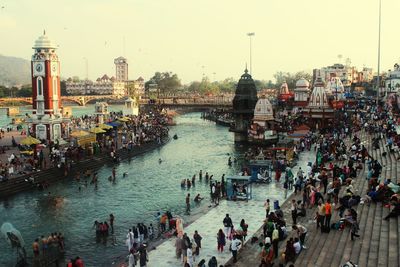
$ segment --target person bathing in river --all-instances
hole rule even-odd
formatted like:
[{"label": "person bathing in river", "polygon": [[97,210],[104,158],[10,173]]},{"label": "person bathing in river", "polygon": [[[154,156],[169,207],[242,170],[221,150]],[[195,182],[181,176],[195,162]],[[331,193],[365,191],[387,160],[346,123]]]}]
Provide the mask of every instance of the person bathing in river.
[{"label": "person bathing in river", "polygon": [[113,167],[112,172],[113,183],[114,181],[115,183],[116,177],[116,171],[115,167]]}]

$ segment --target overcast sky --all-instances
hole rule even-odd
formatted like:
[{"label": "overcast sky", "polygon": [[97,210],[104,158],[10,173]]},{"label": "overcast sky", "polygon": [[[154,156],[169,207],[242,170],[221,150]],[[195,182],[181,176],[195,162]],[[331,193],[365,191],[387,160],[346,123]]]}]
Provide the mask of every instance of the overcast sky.
[{"label": "overcast sky", "polygon": [[[58,53],[60,58],[62,77],[76,76],[85,77],[85,56],[89,63],[89,78],[95,79],[105,73],[114,75],[114,58],[125,54],[129,62],[129,78],[133,79],[142,76],[147,80],[156,71],[171,71],[177,73],[184,83],[201,79],[203,72],[211,78],[219,80],[228,77],[239,78],[249,60],[249,38],[246,33],[255,32],[253,39],[253,78],[271,80],[276,71],[292,72],[322,67],[338,62],[338,54],[343,55],[342,63],[348,57],[357,68],[365,66],[377,68],[378,0],[240,0],[33,0],[0,0],[0,54],[30,59],[33,43],[43,31],[59,46]],[[387,70],[400,60],[400,20],[398,14],[400,7],[400,0],[382,0],[382,21],[381,70]]]}]

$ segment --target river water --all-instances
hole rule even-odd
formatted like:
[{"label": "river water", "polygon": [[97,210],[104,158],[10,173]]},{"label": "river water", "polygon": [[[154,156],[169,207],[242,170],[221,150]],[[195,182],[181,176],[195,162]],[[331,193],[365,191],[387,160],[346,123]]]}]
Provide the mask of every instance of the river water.
[{"label": "river water", "polygon": [[[10,222],[20,231],[25,241],[28,253],[31,256],[31,242],[42,234],[47,235],[52,232],[62,232],[66,240],[66,258],[74,257],[78,255],[83,258],[88,266],[109,266],[118,256],[126,254],[126,247],[124,243],[127,229],[139,222],[149,223],[154,222],[155,214],[159,211],[171,210],[173,214],[183,214],[185,207],[185,197],[188,192],[193,196],[198,193],[208,198],[209,186],[204,182],[198,182],[189,190],[181,189],[180,184],[181,179],[190,177],[202,168],[204,177],[206,170],[218,180],[222,174],[233,174],[235,170],[227,165],[228,155],[237,155],[233,140],[233,136],[226,127],[218,126],[214,123],[202,120],[199,113],[190,113],[176,117],[177,125],[170,128],[170,135],[177,134],[180,138],[171,141],[162,147],[156,150],[123,162],[116,166],[117,174],[117,184],[110,184],[107,179],[111,174],[111,169],[108,165],[99,169],[99,185],[97,191],[90,184],[87,188],[73,181],[64,181],[50,187],[51,195],[64,198],[63,204],[56,207],[48,201],[47,192],[27,192],[19,194],[5,201],[0,203],[0,225],[5,222]],[[115,215],[115,242],[110,241],[97,243],[92,225],[95,220],[105,221],[111,212]],[[12,266],[15,261],[15,255],[2,236],[0,238],[0,266]],[[92,112],[92,107],[73,108],[74,115],[87,114]],[[126,171],[129,175],[123,179],[122,175]],[[206,198],[203,205],[208,205],[209,201]],[[201,206],[193,209],[201,210]],[[120,107],[113,107],[114,111]],[[7,121],[3,117],[0,121]],[[82,191],[77,189],[82,186]],[[162,163],[158,162],[161,157]]]}]

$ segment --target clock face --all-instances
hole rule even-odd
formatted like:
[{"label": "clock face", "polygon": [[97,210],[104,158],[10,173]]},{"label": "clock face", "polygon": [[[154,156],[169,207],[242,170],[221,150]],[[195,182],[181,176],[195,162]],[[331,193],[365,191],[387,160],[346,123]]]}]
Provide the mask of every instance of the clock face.
[{"label": "clock face", "polygon": [[42,72],[43,68],[44,67],[40,64],[36,65],[36,71],[38,72]]},{"label": "clock face", "polygon": [[35,62],[34,67],[34,72],[34,76],[40,76],[44,75],[44,63],[42,62]]},{"label": "clock face", "polygon": [[56,62],[51,62],[51,75],[54,76],[58,76],[58,63]]}]

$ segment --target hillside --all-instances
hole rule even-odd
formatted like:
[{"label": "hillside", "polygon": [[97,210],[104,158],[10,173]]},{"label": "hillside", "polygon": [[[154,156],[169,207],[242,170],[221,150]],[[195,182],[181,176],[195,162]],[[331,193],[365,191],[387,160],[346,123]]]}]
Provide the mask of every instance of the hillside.
[{"label": "hillside", "polygon": [[11,57],[0,55],[0,84],[8,87],[16,85],[22,85],[31,83],[30,74],[30,61],[21,58]]}]

